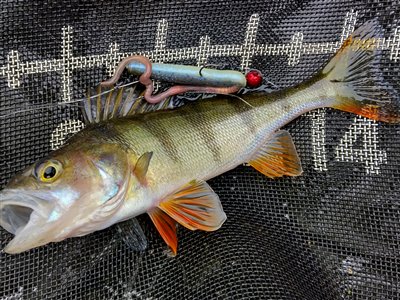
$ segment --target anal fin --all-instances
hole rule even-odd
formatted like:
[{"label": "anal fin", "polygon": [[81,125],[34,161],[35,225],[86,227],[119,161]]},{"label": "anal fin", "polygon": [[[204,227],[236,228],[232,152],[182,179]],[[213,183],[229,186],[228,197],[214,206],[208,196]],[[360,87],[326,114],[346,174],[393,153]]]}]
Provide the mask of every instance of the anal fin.
[{"label": "anal fin", "polygon": [[249,163],[254,168],[265,175],[271,178],[286,176],[298,176],[302,174],[302,169],[300,160],[290,134],[284,130],[278,130],[270,140],[260,148]]}]

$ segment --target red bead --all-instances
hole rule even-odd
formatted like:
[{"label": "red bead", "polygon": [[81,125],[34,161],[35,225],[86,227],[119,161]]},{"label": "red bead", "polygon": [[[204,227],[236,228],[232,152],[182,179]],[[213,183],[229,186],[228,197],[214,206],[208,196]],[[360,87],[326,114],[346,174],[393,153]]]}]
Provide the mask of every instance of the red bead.
[{"label": "red bead", "polygon": [[254,70],[251,70],[245,75],[247,83],[247,87],[251,88],[255,88],[259,87],[262,83],[263,78],[261,72],[257,70],[253,69]]}]

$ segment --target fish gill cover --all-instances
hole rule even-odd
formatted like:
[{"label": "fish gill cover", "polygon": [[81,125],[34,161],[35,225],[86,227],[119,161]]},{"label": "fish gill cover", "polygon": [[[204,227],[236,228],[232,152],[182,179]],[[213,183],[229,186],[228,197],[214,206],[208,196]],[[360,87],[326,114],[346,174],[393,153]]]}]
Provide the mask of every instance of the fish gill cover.
[{"label": "fish gill cover", "polygon": [[[0,254],[0,299],[261,299],[400,299],[400,204],[400,126],[383,124],[338,111],[321,109],[302,116],[285,127],[291,134],[301,157],[304,173],[301,177],[272,180],[243,165],[208,182],[221,199],[228,218],[222,229],[212,233],[192,232],[179,227],[180,250],[178,256],[172,257],[147,216],[138,218],[149,242],[144,252],[133,252],[125,241],[128,230],[122,231],[114,227],[83,237],[52,244],[17,255]],[[11,176],[60,146],[67,137],[83,128],[83,119],[77,106],[49,105],[82,98],[86,90],[109,76],[122,58],[132,54],[144,54],[156,62],[182,63],[195,65],[216,64],[239,70],[257,68],[280,89],[300,83],[321,69],[355,27],[376,16],[385,29],[382,66],[383,76],[399,90],[400,36],[400,12],[396,1],[255,1],[171,1],[167,3],[127,1],[55,1],[33,2],[8,1],[2,5],[0,33],[0,116],[0,140],[0,186],[4,186]],[[0,228],[0,249],[4,248],[13,236]]]}]

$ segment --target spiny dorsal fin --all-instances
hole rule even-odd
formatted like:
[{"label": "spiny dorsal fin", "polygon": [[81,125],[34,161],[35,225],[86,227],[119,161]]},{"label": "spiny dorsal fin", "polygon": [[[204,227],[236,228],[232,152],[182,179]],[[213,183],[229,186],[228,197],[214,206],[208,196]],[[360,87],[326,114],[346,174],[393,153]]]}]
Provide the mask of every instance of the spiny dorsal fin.
[{"label": "spiny dorsal fin", "polygon": [[134,115],[158,110],[162,110],[175,107],[173,106],[175,97],[170,97],[156,104],[149,104],[143,97],[145,89],[142,85],[138,84],[129,86],[116,88],[103,89],[99,86],[94,92],[89,92],[85,101],[82,102],[82,112],[86,123],[97,123],[111,119]]},{"label": "spiny dorsal fin", "polygon": [[289,133],[284,130],[280,130],[264,145],[257,152],[249,163],[254,168],[265,175],[271,178],[281,177],[285,175],[290,176],[298,176],[302,174],[302,170],[301,163],[291,137]]}]

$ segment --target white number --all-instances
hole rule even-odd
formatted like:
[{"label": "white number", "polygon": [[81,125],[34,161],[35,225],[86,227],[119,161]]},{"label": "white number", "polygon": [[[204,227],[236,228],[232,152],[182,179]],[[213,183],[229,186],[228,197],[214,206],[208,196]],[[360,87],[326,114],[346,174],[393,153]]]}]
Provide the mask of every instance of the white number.
[{"label": "white number", "polygon": [[[338,161],[355,162],[362,162],[364,163],[367,174],[379,174],[380,170],[380,165],[387,163],[387,158],[386,151],[379,149],[378,142],[378,132],[377,128],[378,124],[374,121],[359,116],[355,118],[353,123],[340,141],[338,146],[336,148],[336,158]],[[355,148],[357,141],[363,148]]]}]

